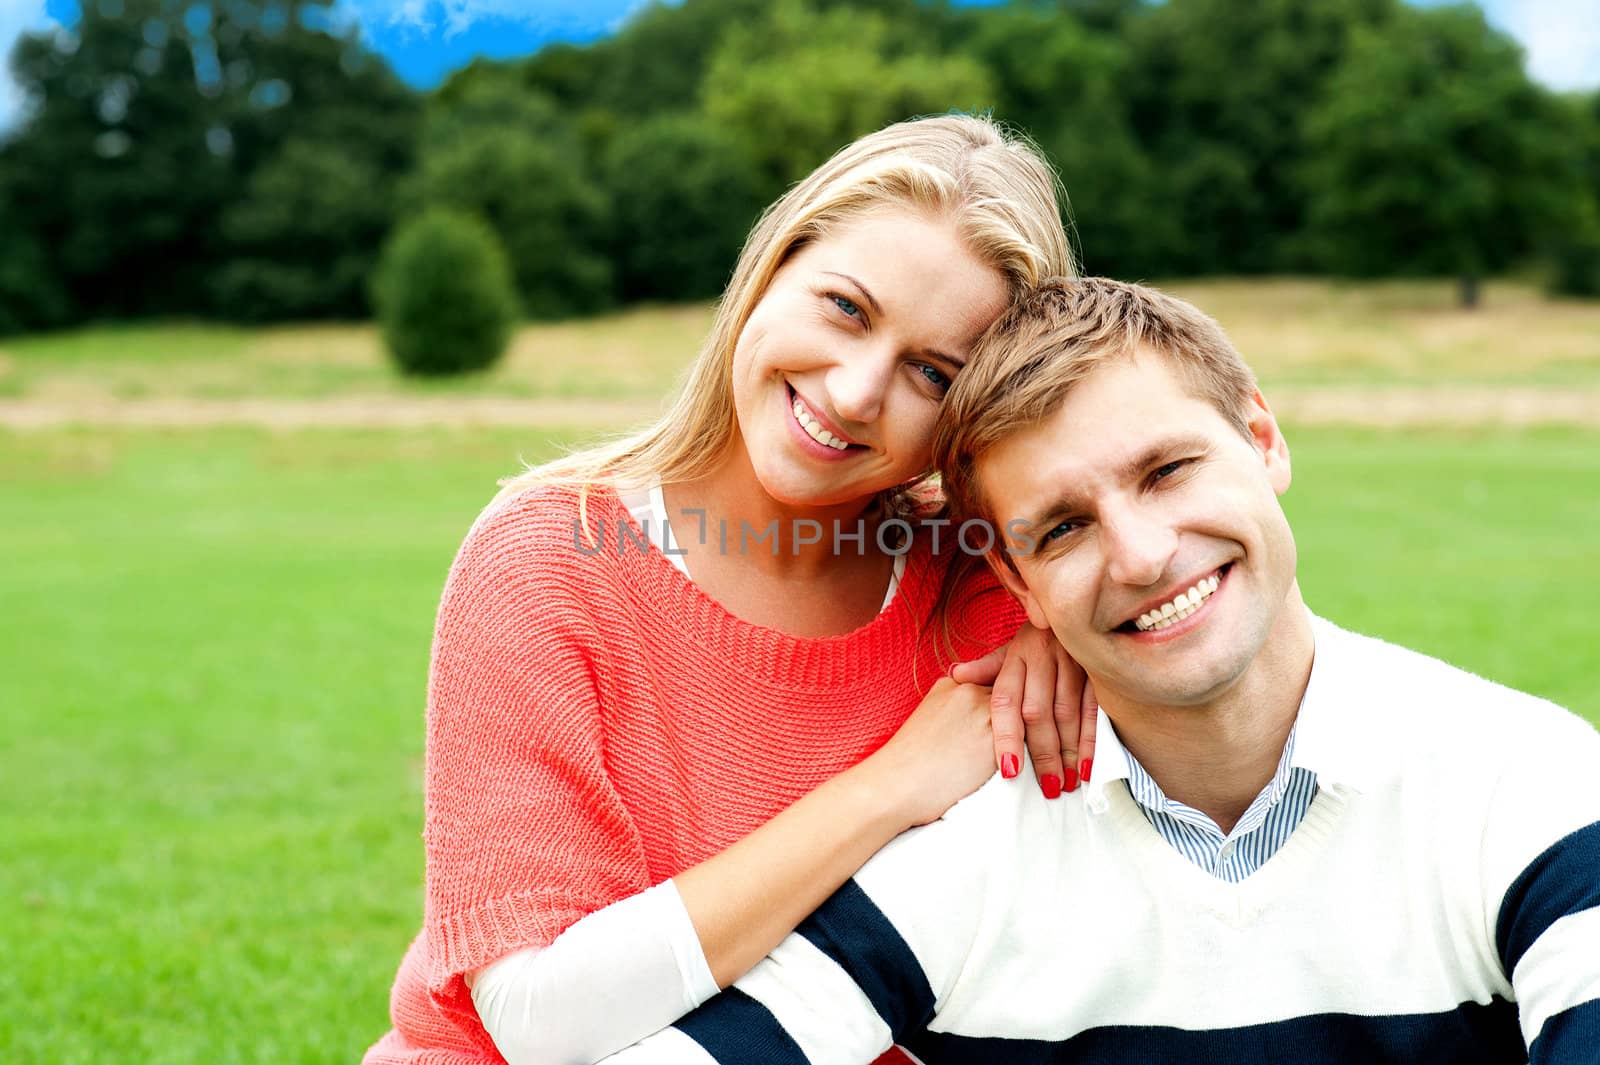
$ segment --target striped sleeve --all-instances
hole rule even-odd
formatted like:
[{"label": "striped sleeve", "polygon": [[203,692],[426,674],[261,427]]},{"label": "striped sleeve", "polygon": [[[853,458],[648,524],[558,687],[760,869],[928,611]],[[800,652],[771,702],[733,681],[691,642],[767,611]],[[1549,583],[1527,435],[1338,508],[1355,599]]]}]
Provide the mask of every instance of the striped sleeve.
[{"label": "striped sleeve", "polygon": [[657,1065],[668,1062],[701,1065],[800,1065],[870,1063],[893,1044],[927,1025],[957,980],[985,911],[986,867],[993,858],[994,838],[1009,836],[1011,827],[990,825],[989,854],[979,854],[983,825],[994,812],[995,800],[1012,803],[1023,788],[997,789],[993,781],[942,820],[905,834],[889,844],[760,963],[734,985],[679,1021],[676,1026],[607,1060],[617,1065]]},{"label": "striped sleeve", "polygon": [[1504,972],[1510,978],[1531,1065],[1590,1065],[1600,1041],[1600,737],[1588,724],[1569,716],[1553,731],[1536,759],[1506,775],[1499,787],[1484,842],[1484,860],[1494,882],[1506,883],[1494,917],[1495,947]]}]

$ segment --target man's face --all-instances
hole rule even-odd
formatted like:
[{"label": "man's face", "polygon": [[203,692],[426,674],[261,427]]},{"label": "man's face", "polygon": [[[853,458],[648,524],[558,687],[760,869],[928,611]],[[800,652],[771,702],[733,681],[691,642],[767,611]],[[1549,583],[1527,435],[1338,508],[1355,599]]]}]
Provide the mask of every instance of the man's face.
[{"label": "man's face", "polygon": [[1277,498],[1291,482],[1287,446],[1258,392],[1249,411],[1251,440],[1245,439],[1208,401],[1190,394],[1163,356],[1141,348],[1133,357],[1108,362],[1077,384],[1050,420],[1006,439],[982,458],[976,472],[997,528],[1023,518],[1007,532],[1014,547],[1034,539],[1033,553],[1011,555],[1018,574],[996,567],[1039,627],[1048,627],[1092,677],[1102,699],[1147,706],[1202,705],[1223,694],[1245,673],[1272,632],[1294,584],[1296,547]]}]

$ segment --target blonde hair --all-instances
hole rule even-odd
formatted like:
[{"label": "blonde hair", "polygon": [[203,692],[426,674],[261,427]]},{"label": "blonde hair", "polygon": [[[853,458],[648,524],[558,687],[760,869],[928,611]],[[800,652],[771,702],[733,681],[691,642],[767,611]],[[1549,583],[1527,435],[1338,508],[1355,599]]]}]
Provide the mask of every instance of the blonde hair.
[{"label": "blonde hair", "polygon": [[1000,316],[981,340],[944,401],[932,448],[953,521],[984,517],[987,511],[976,479],[976,464],[986,452],[1016,432],[1038,425],[1051,416],[1076,384],[1106,362],[1131,356],[1138,347],[1149,349],[1169,361],[1194,395],[1212,404],[1234,429],[1249,439],[1249,407],[1257,386],[1255,376],[1217,322],[1189,303],[1147,287],[1103,278],[1052,278]]},{"label": "blonde hair", "polygon": [[[636,486],[685,482],[706,474],[724,457],[737,429],[730,369],[739,334],[779,268],[800,248],[825,236],[832,228],[877,208],[909,208],[952,220],[969,249],[1004,275],[1013,301],[1049,275],[1072,275],[1076,269],[1058,205],[1060,185],[1051,167],[1032,145],[984,117],[952,115],[902,121],[847,145],[768,208],[748,237],[718,308],[709,335],[668,410],[654,425],[620,439],[565,456],[507,479],[496,501],[532,485],[565,485],[585,489],[596,482]],[[922,483],[887,488],[879,497],[890,512],[901,512]]]}]

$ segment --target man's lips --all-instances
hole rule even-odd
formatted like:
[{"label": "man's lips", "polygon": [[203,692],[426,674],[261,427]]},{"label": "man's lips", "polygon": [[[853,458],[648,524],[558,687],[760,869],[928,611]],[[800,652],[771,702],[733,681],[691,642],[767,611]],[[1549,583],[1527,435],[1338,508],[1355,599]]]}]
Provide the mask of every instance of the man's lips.
[{"label": "man's lips", "polygon": [[1162,619],[1170,623],[1196,610],[1218,590],[1232,566],[1231,562],[1195,576],[1185,582],[1178,583],[1139,606],[1133,614],[1113,629],[1119,632],[1135,632],[1152,631]]}]

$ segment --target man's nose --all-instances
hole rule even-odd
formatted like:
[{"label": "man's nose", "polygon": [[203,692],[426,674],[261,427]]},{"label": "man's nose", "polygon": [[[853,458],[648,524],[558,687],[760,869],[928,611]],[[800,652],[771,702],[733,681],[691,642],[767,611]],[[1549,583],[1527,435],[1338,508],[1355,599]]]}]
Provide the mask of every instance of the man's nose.
[{"label": "man's nose", "polygon": [[[876,345],[869,348],[858,348],[852,351],[829,371],[826,377],[828,397],[838,415],[847,422],[863,425],[876,421],[880,415],[885,396],[892,382],[896,356],[886,345]],[[850,425],[841,426],[848,432]]]},{"label": "man's nose", "polygon": [[1171,524],[1144,508],[1130,506],[1119,509],[1114,515],[1101,514],[1102,536],[1107,554],[1108,575],[1114,582],[1132,587],[1146,587],[1156,584],[1168,570],[1177,546],[1178,536]]}]

